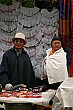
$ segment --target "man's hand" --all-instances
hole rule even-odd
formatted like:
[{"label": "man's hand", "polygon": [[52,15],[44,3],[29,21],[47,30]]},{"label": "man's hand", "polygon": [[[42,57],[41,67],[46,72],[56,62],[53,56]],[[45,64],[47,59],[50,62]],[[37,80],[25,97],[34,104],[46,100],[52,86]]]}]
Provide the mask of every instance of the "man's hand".
[{"label": "man's hand", "polygon": [[11,90],[12,86],[13,88],[12,84],[9,83],[5,85],[5,89],[7,90]]}]

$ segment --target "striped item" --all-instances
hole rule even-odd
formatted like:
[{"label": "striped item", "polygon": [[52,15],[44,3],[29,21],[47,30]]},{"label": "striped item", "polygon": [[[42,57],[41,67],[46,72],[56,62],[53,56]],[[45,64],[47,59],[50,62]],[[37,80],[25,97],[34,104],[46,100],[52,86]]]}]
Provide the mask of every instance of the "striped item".
[{"label": "striped item", "polygon": [[70,73],[70,77],[73,77],[73,0],[72,0],[71,5],[72,9],[71,7],[71,42],[70,49],[70,53],[71,65]]},{"label": "striped item", "polygon": [[60,0],[60,9],[59,22],[59,35],[63,40],[64,48],[67,53],[67,65],[69,69],[70,67],[70,45],[71,31],[71,0]]}]

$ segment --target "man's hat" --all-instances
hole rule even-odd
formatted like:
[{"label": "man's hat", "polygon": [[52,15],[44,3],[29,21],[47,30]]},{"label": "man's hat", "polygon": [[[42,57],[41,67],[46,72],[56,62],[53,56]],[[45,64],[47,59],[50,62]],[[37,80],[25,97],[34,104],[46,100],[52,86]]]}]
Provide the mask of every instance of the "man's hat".
[{"label": "man's hat", "polygon": [[12,40],[13,42],[17,39],[21,39],[25,42],[23,43],[26,44],[26,39],[24,34],[20,32],[18,34],[17,32],[15,36]]}]

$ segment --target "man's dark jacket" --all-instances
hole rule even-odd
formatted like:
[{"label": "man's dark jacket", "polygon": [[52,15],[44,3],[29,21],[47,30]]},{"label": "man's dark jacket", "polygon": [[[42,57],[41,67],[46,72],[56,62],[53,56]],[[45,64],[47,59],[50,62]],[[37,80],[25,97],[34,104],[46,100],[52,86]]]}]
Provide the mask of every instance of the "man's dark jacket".
[{"label": "man's dark jacket", "polygon": [[10,49],[4,53],[2,61],[0,67],[0,83],[4,86],[6,85],[4,84],[11,83],[13,86],[19,84],[23,84],[27,85],[28,88],[36,86],[36,83],[35,76],[31,62],[29,57],[26,51],[23,49],[21,54],[18,56],[16,54],[14,47]]}]

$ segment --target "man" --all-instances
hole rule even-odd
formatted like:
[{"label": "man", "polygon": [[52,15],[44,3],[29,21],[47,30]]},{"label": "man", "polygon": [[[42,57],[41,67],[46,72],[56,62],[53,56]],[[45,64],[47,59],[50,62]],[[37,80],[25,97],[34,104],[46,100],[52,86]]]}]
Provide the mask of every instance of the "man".
[{"label": "man", "polygon": [[[45,66],[48,80],[49,84],[48,85],[48,89],[55,89],[56,90],[59,86],[61,83],[62,82],[68,77],[67,66],[66,58],[66,54],[63,49],[62,46],[62,42],[60,37],[54,37],[51,42],[51,47],[53,47],[47,50],[47,55],[44,60],[43,62],[45,62]],[[45,77],[44,75],[43,80]]]},{"label": "man", "polygon": [[20,33],[16,33],[15,38],[12,39],[13,45],[14,45],[13,48],[10,49],[5,52],[3,56],[0,68],[0,82],[2,85],[4,87],[9,90],[11,87],[19,84],[23,84],[27,86],[27,88],[31,88],[37,85],[36,84],[35,76],[31,62],[29,57],[27,53],[23,48],[26,43],[25,35],[23,33],[19,32]]}]

